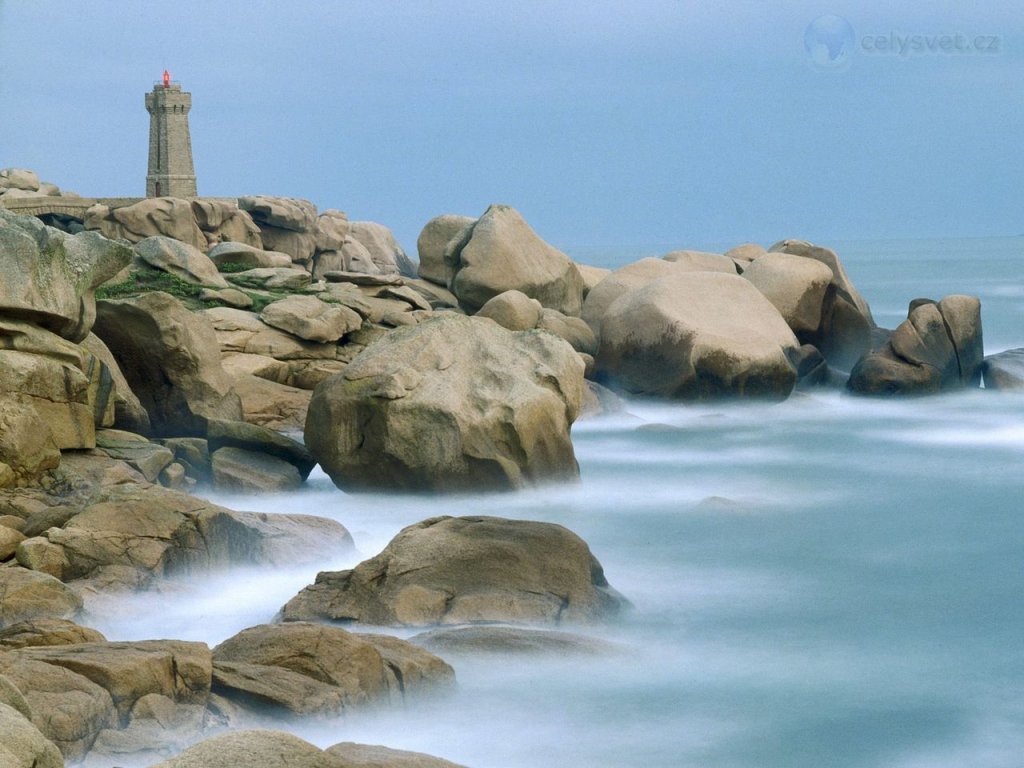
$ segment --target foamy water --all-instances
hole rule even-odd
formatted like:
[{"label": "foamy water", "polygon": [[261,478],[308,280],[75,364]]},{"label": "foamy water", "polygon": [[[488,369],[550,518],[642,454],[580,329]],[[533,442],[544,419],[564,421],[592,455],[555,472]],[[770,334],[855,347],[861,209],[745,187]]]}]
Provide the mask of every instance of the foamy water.
[{"label": "foamy water", "polygon": [[[442,497],[344,494],[317,471],[304,491],[279,497],[211,497],[235,509],[329,515],[349,528],[361,553],[294,569],[248,569],[174,584],[158,600],[143,596],[92,621],[112,639],[175,637],[216,643],[245,627],[266,621],[320,569],[342,569],[378,552],[401,527],[437,514],[484,514],[559,522],[584,537],[603,564],[610,583],[633,602],[634,609],[612,625],[579,630],[621,645],[622,652],[606,656],[451,658],[460,682],[455,696],[406,709],[282,725],[323,746],[349,739],[429,752],[476,768],[612,767],[845,768],[1019,768],[1024,754],[1024,514],[1024,395],[977,392],[910,401],[871,401],[831,393],[797,397],[778,405],[691,406],[632,401],[626,413],[578,423],[572,431],[582,474],[580,483],[503,495]],[[985,319],[1005,346],[1024,345],[1022,315],[1013,304],[994,304],[983,296]],[[896,285],[922,274],[917,295],[933,295],[937,270],[923,270],[910,257],[889,267]],[[882,313],[905,300],[858,275],[848,260],[853,278]],[[989,277],[971,274],[964,282],[984,283]]]}]

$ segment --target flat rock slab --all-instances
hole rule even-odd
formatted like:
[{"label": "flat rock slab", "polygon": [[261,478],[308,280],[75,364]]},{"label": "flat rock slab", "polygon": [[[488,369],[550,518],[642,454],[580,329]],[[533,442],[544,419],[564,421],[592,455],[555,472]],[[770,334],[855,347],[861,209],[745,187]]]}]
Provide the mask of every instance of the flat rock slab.
[{"label": "flat rock slab", "polygon": [[324,280],[335,283],[349,283],[366,286],[395,286],[404,284],[404,280],[400,275],[394,274],[385,275],[381,274],[372,274],[335,270],[323,273]]},{"label": "flat rock slab", "polygon": [[502,626],[468,626],[435,629],[414,636],[409,640],[432,652],[444,655],[451,654],[482,655],[571,655],[607,655],[621,652],[622,648],[612,643],[575,633]]}]

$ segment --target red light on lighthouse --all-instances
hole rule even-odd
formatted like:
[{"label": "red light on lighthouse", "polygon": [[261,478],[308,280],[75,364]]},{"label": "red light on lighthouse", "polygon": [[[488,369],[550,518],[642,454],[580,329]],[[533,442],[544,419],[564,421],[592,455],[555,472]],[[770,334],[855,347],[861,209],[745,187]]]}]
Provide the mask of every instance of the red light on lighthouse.
[{"label": "red light on lighthouse", "polygon": [[170,76],[169,71],[165,69],[163,73],[162,80],[164,88],[169,88],[170,84]]}]

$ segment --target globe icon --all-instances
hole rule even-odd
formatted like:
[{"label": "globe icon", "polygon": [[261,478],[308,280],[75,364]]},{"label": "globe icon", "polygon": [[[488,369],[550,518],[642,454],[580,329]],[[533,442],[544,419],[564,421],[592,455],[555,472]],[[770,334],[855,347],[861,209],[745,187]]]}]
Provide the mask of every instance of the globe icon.
[{"label": "globe icon", "polygon": [[841,70],[846,69],[850,64],[855,42],[854,30],[847,20],[835,15],[825,15],[817,18],[809,24],[804,33],[804,46],[813,65],[820,69]]}]

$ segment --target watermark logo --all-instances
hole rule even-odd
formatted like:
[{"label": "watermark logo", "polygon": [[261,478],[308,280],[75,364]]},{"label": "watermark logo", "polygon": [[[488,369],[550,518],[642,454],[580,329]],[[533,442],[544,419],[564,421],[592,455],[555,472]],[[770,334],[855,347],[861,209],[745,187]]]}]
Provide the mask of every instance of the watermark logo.
[{"label": "watermark logo", "polygon": [[804,46],[811,62],[816,68],[838,71],[848,69],[851,63],[856,43],[854,29],[846,19],[835,15],[824,15],[811,22],[805,30],[804,39]]},{"label": "watermark logo", "polygon": [[817,69],[835,71],[846,71],[857,56],[893,56],[904,59],[914,56],[939,55],[964,55],[968,54],[991,55],[1000,52],[1002,40],[998,35],[974,35],[956,32],[952,33],[908,34],[895,31],[856,34],[851,24],[844,18],[834,15],[826,15],[814,19],[807,27],[804,33],[804,46],[811,65]]}]

